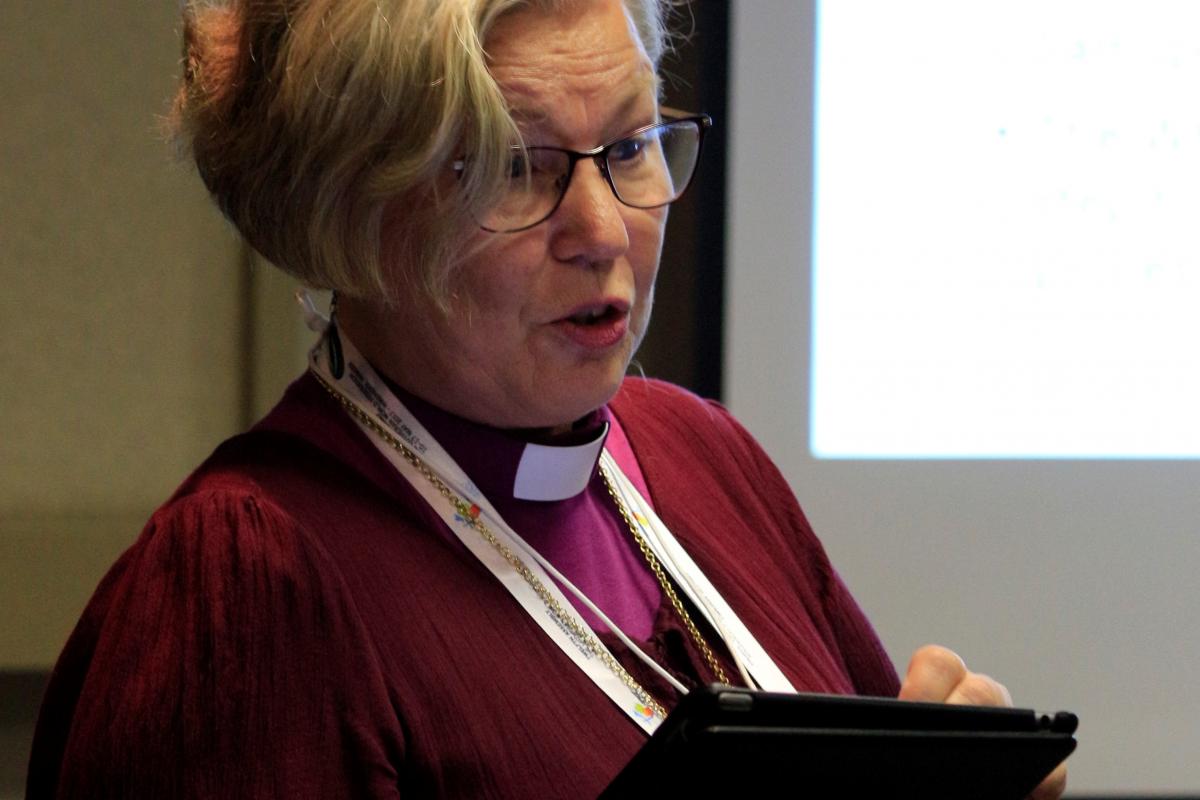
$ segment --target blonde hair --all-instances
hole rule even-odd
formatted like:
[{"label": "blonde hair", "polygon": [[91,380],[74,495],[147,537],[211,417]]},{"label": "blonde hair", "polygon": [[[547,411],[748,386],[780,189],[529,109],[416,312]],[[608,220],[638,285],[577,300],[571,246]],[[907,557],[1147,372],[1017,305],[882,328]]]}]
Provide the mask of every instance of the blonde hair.
[{"label": "blonde hair", "polygon": [[[190,152],[216,202],[252,247],[277,266],[309,285],[354,296],[397,297],[396,275],[442,304],[474,214],[493,200],[508,165],[508,147],[520,137],[499,88],[488,72],[483,42],[497,18],[529,4],[554,9],[576,0],[183,0],[185,68],[170,121],[177,138]],[[625,5],[656,70],[666,45],[665,15],[671,0],[625,0]],[[475,167],[456,181],[437,180],[449,162],[467,154]],[[383,241],[385,208],[402,211],[389,216]]]}]

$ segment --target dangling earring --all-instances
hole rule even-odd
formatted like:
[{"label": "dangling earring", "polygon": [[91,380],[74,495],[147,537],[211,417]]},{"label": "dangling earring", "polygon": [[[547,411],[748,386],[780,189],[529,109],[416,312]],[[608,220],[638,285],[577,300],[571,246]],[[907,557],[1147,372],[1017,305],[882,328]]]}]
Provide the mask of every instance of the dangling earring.
[{"label": "dangling earring", "polygon": [[331,373],[335,379],[340,380],[344,373],[344,359],[337,326],[337,292],[331,294],[330,307],[330,322],[327,332],[327,339]]}]

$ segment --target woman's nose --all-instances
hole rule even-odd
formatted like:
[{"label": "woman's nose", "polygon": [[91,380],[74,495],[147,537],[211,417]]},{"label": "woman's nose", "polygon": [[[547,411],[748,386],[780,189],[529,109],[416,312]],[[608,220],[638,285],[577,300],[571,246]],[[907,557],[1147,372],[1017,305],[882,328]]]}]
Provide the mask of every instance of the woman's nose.
[{"label": "woman's nose", "polygon": [[629,245],[628,233],[622,212],[623,206],[614,193],[599,164],[593,159],[583,159],[576,165],[574,174],[560,205],[550,221],[555,226],[552,250],[555,257],[564,261],[582,261],[586,264],[598,264],[614,260],[625,252]]}]

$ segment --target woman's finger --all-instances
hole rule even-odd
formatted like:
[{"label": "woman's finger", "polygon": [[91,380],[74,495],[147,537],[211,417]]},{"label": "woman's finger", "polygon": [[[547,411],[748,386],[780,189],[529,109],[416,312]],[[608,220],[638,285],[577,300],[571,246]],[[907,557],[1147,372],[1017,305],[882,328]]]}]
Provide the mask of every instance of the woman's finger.
[{"label": "woman's finger", "polygon": [[1006,687],[987,675],[968,672],[946,698],[947,703],[956,704],[990,706],[1005,706],[1009,707],[1013,705],[1010,693]]},{"label": "woman's finger", "polygon": [[1058,800],[1065,792],[1067,781],[1067,768],[1065,762],[1058,765],[1052,773],[1043,780],[1030,796],[1030,800]]},{"label": "woman's finger", "polygon": [[[917,650],[911,660],[898,697],[903,700],[989,706],[1012,706],[1011,696],[1006,687],[989,676],[970,672],[957,654],[943,647],[928,645]],[[1029,800],[1058,800],[1065,791],[1067,774],[1065,763],[1057,767],[1032,793]]]},{"label": "woman's finger", "polygon": [[946,648],[935,645],[927,645],[917,650],[912,657],[898,696],[902,700],[933,702],[945,702],[963,679],[969,674],[963,661],[957,654]]}]

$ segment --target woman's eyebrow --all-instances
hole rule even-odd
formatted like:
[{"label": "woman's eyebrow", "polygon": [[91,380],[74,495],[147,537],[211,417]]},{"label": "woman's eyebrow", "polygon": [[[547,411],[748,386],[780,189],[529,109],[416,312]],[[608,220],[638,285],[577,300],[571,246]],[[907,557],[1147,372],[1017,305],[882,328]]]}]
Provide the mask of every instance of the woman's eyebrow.
[{"label": "woman's eyebrow", "polygon": [[[645,103],[648,111],[656,112],[658,108],[657,95],[657,82],[651,75],[649,80],[643,82],[637,90],[632,92],[622,101],[618,105],[609,117],[609,122],[605,129],[605,141],[609,140],[614,137],[629,132],[630,116],[634,114],[639,104]],[[637,120],[637,124],[649,124],[658,120],[653,119]]]}]

